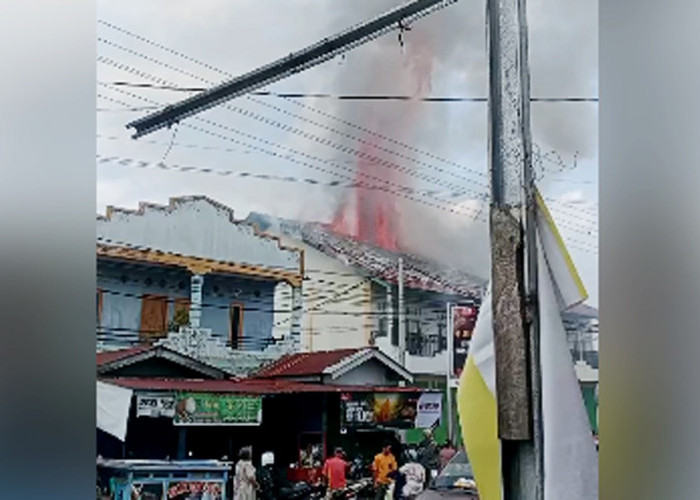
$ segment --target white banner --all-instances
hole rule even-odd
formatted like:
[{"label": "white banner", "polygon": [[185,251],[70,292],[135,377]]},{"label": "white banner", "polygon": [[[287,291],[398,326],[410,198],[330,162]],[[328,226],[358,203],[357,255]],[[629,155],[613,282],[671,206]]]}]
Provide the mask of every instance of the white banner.
[{"label": "white banner", "polygon": [[442,393],[423,393],[418,400],[417,411],[417,415],[415,423],[415,428],[427,429],[431,428],[439,422],[442,416],[442,401],[443,397]]},{"label": "white banner", "polygon": [[161,394],[155,393],[137,393],[137,406],[136,411],[137,417],[149,417],[153,418],[164,417],[173,418],[175,415],[175,399],[174,395]]},{"label": "white banner", "polygon": [[96,389],[97,395],[96,402],[97,418],[96,423],[98,428],[114,436],[123,442],[126,436],[128,419],[133,392],[132,390],[97,381],[97,385]]}]

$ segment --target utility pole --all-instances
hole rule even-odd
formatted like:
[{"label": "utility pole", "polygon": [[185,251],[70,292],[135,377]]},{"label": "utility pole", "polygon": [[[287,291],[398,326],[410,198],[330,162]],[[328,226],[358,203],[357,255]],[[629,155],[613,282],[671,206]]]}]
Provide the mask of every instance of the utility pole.
[{"label": "utility pole", "polygon": [[454,439],[454,414],[453,391],[452,387],[454,363],[453,364],[454,348],[454,337],[453,310],[453,304],[447,302],[446,309],[446,338],[447,342],[446,365],[446,393],[447,415],[448,438],[452,442]]},{"label": "utility pole", "polygon": [[543,453],[537,288],[537,237],[535,223],[534,182],[530,128],[528,48],[525,0],[487,0],[487,22],[489,62],[489,161],[491,180],[490,226],[492,255],[492,297],[496,366],[496,387],[498,407],[498,432],[501,442],[502,474],[505,500],[543,500]]},{"label": "utility pole", "polygon": [[398,257],[398,274],[397,278],[398,286],[398,340],[399,362],[405,369],[406,365],[406,332],[405,317],[406,319],[404,300],[404,274],[403,257]]}]

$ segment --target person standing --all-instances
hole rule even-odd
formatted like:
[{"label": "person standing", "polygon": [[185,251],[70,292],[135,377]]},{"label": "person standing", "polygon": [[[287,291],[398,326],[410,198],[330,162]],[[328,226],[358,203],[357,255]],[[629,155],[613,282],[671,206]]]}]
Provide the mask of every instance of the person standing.
[{"label": "person standing", "polygon": [[423,466],[415,462],[408,462],[399,469],[399,473],[404,479],[403,485],[401,486],[400,495],[395,495],[395,498],[401,498],[407,500],[414,500],[423,492],[425,483],[425,470]]},{"label": "person standing", "polygon": [[339,447],[334,450],[334,456],[326,460],[323,469],[323,476],[327,489],[326,499],[330,500],[336,492],[343,490],[347,487],[347,477],[346,477],[349,466],[348,462],[344,458],[344,452],[342,448]]},{"label": "person standing", "polygon": [[257,472],[257,481],[259,488],[259,500],[275,500],[277,497],[277,485],[275,480],[274,461],[274,453],[270,452],[262,453],[261,462],[261,466]]},{"label": "person standing", "polygon": [[382,452],[375,456],[372,466],[376,494],[375,495],[375,500],[384,500],[386,496],[388,488],[392,481],[389,475],[398,470],[397,462],[392,452],[391,444],[388,443],[383,446]]},{"label": "person standing", "polygon": [[252,462],[252,453],[251,448],[247,447],[241,449],[239,455],[239,461],[236,463],[234,475],[234,500],[256,500],[256,491],[258,487],[256,476],[256,470]]},{"label": "person standing", "polygon": [[442,471],[449,462],[453,459],[457,452],[455,448],[452,446],[451,441],[448,440],[442,448],[439,453],[440,463],[440,471]]},{"label": "person standing", "polygon": [[426,475],[426,480],[425,487],[427,488],[433,475],[437,473],[440,467],[440,462],[439,453],[431,431],[425,429],[423,441],[419,444],[418,461],[425,469]]}]

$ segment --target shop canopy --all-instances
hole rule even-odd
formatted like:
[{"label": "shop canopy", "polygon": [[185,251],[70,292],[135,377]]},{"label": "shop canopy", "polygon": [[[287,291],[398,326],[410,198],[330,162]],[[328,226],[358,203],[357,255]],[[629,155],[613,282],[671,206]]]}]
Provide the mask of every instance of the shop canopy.
[{"label": "shop canopy", "polygon": [[182,379],[122,377],[123,378],[110,378],[108,383],[121,387],[137,391],[189,392],[232,393],[251,395],[268,395],[302,393],[348,393],[357,392],[416,393],[425,392],[425,389],[414,387],[386,386],[351,385],[331,385],[308,383],[279,379],[232,379],[222,380]]}]

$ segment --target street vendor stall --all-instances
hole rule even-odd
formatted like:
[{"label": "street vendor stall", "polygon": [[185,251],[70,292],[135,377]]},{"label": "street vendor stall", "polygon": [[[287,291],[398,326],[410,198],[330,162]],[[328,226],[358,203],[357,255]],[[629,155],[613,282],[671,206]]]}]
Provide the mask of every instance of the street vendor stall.
[{"label": "street vendor stall", "polygon": [[226,487],[231,463],[212,460],[165,461],[144,460],[108,460],[97,462],[98,474],[104,484],[109,484],[109,498],[115,500],[226,500]]}]

